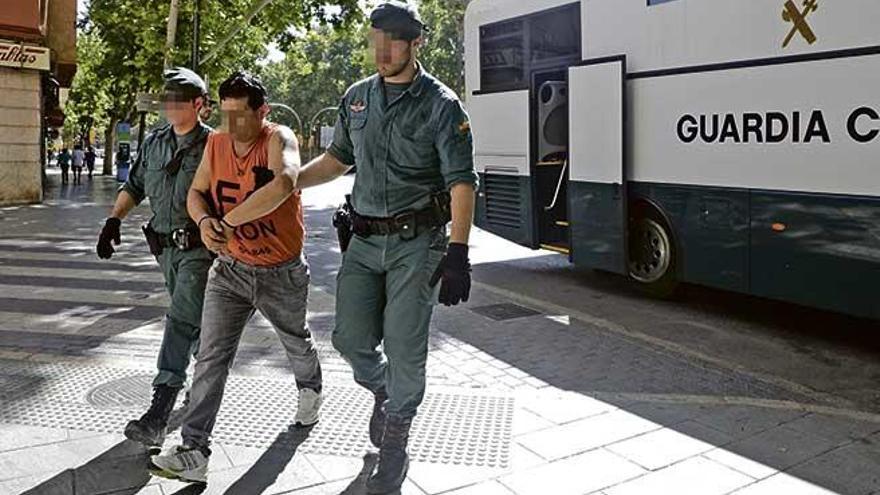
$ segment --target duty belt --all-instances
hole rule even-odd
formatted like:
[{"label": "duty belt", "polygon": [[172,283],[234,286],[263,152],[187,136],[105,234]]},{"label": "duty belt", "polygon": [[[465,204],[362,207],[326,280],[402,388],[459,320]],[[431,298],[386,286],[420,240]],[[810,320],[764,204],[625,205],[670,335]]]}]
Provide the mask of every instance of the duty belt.
[{"label": "duty belt", "polygon": [[446,223],[442,218],[438,218],[437,211],[432,207],[416,211],[407,211],[391,217],[382,218],[362,216],[352,211],[352,230],[354,234],[363,237],[367,237],[371,235],[389,235],[399,233],[402,239],[411,239],[416,237],[420,230],[435,228]]},{"label": "duty belt", "polygon": [[162,248],[175,247],[181,250],[189,250],[203,246],[199,230],[179,229],[175,229],[169,234],[156,233]]}]

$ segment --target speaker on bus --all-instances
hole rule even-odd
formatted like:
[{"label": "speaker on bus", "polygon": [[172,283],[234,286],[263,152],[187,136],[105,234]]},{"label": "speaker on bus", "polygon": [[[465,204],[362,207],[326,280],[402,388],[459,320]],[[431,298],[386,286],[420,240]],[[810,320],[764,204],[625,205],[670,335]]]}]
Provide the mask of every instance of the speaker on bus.
[{"label": "speaker on bus", "polygon": [[540,86],[538,93],[538,157],[539,161],[551,159],[563,159],[567,150],[568,132],[567,84],[563,81],[547,81]]}]

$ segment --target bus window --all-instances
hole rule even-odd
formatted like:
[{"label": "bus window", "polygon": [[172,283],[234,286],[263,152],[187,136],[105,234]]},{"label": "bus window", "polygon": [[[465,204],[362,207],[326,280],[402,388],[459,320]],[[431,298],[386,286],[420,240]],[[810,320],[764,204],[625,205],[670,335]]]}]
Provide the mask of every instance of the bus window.
[{"label": "bus window", "polygon": [[529,15],[485,25],[480,28],[480,56],[481,92],[498,92],[528,89],[530,73],[535,69],[543,69],[566,65],[581,58],[581,32],[580,3],[574,3]]},{"label": "bus window", "polygon": [[580,17],[578,4],[574,4],[543,13],[536,14],[528,18],[529,28],[529,38],[530,66],[543,65],[556,60],[568,58],[578,58],[580,54]]},{"label": "bus window", "polygon": [[481,89],[485,91],[502,91],[520,89],[526,87],[524,47],[524,24],[522,20],[516,20],[492,24],[482,27],[480,31]]}]

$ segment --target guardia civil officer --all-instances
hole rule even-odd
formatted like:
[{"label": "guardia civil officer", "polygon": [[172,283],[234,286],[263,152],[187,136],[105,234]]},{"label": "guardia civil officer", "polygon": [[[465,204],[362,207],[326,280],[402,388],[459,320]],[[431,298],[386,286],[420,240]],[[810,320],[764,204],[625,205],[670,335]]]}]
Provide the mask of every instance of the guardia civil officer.
[{"label": "guardia civil officer", "polygon": [[213,260],[211,253],[202,244],[198,228],[188,214],[186,204],[187,194],[202,156],[206,141],[211,129],[200,122],[198,115],[207,98],[207,86],[197,74],[185,68],[175,68],[164,73],[163,110],[168,124],[147,136],[100,234],[97,246],[98,257],[108,260],[115,252],[113,244],[120,245],[120,223],[135,206],[148,198],[153,215],[148,225],[143,228],[151,251],[161,267],[171,302],[166,314],[164,334],[158,357],[158,372],[153,381],[153,394],[151,406],[140,418],[129,422],[125,430],[126,437],[154,449],[161,446],[164,440],[169,416],[186,378],[186,370],[198,347],[203,300],[208,271]]},{"label": "guardia civil officer", "polygon": [[[473,217],[477,176],[474,171],[472,139],[468,117],[455,93],[428,73],[416,59],[424,27],[415,8],[397,0],[380,4],[371,14],[371,40],[375,50],[377,74],[352,86],[341,101],[334,140],[329,150],[301,170],[297,186],[303,188],[331,181],[356,165],[357,171],[350,204],[354,235],[344,255],[337,282],[336,321],[332,342],[353,368],[356,382],[373,392],[375,400],[370,426],[370,439],[380,450],[379,462],[366,483],[370,494],[391,492],[401,487],[409,464],[406,449],[411,422],[424,396],[429,323],[437,291],[433,274],[440,278],[439,302],[452,306],[468,299],[470,287],[468,240]],[[453,222],[448,240],[445,224]],[[377,349],[383,342],[384,354]]]}]

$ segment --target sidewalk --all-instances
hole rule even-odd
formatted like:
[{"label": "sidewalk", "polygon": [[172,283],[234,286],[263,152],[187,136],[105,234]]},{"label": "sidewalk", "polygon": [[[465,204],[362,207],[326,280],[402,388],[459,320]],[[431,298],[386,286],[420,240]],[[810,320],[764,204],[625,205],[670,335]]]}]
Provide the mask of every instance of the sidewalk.
[{"label": "sidewalk", "polygon": [[[509,495],[766,494],[880,493],[880,415],[830,406],[770,380],[692,359],[540,304],[478,283],[466,306],[437,308],[433,323],[428,370],[428,394],[414,427],[410,449],[413,462],[403,494]],[[149,477],[145,450],[122,437],[123,425],[146,408],[166,298],[160,276],[137,233],[140,217],[125,223],[123,255],[103,264],[92,253],[95,235],[114,190],[112,178],[95,177],[93,185],[51,190],[45,205],[0,209],[0,375],[0,493],[63,494],[363,494],[363,480],[377,460],[365,433],[372,398],[352,382],[350,370],[329,343],[333,320],[335,271],[340,260],[328,223],[334,191],[309,191],[306,198],[311,235],[307,247],[314,279],[308,315],[325,371],[325,403],[322,421],[309,431],[289,427],[296,407],[295,387],[280,344],[266,321],[256,317],[245,333],[217,425],[207,488]],[[479,232],[476,242],[495,242]]]}]

